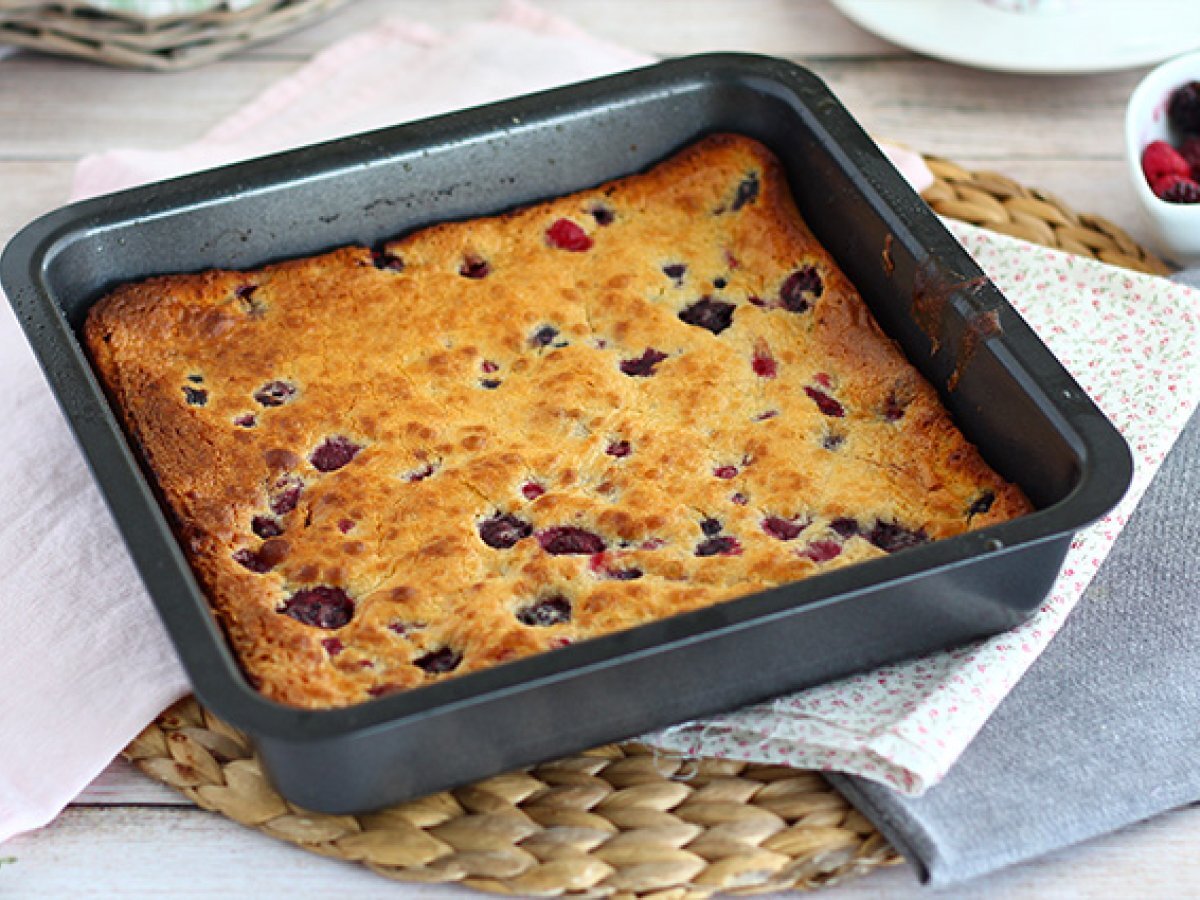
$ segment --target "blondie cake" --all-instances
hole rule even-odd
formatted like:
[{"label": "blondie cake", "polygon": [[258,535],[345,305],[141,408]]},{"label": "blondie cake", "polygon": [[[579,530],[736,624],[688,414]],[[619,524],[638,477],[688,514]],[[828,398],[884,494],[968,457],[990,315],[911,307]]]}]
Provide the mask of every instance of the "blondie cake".
[{"label": "blondie cake", "polygon": [[116,289],[91,310],[85,336],[98,371],[169,507],[180,541],[251,681],[269,698],[305,708],[349,705],[765,589],[1021,515],[1032,508],[1017,487],[1000,478],[956,428],[931,388],[876,325],[861,298],[801,220],[778,162],[762,145],[744,137],[717,134],[638,175],[492,218],[436,225],[373,249],[353,246],[248,272],[218,271],[153,278]]}]

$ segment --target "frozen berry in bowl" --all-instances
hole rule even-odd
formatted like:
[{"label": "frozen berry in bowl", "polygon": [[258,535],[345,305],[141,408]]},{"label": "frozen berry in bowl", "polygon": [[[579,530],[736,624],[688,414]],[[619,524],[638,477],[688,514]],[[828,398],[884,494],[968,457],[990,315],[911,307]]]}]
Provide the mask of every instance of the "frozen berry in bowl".
[{"label": "frozen berry in bowl", "polygon": [[1200,181],[1200,134],[1187,137],[1180,145],[1179,150],[1180,154],[1191,168],[1191,177],[1195,180]]},{"label": "frozen berry in bowl", "polygon": [[1186,160],[1176,148],[1164,140],[1156,140],[1147,145],[1142,154],[1142,169],[1148,183],[1153,187],[1156,182],[1168,176],[1191,177],[1191,168]]},{"label": "frozen berry in bowl", "polygon": [[1126,108],[1125,133],[1127,166],[1136,196],[1151,237],[1148,244],[1169,262],[1181,266],[1200,264],[1200,153],[1200,51],[1193,51],[1171,60],[1150,71],[1133,91]]},{"label": "frozen berry in bowl", "polygon": [[1200,203],[1200,183],[1189,177],[1177,175],[1168,175],[1154,182],[1152,186],[1154,192],[1160,199],[1173,203],[1183,203],[1187,204]]},{"label": "frozen berry in bowl", "polygon": [[1167,112],[1169,124],[1183,134],[1200,134],[1200,80],[1191,80],[1174,89],[1168,99]]}]

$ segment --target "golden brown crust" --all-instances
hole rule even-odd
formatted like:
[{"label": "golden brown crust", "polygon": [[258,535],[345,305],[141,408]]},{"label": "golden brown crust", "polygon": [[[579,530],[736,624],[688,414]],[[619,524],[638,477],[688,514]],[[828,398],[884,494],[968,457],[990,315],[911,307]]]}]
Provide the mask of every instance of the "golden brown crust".
[{"label": "golden brown crust", "polygon": [[300,707],[345,705],[806,577],[820,571],[1024,514],[1031,507],[1017,488],[998,477],[952,424],[934,392],[879,330],[859,296],[801,221],[774,156],[748,138],[718,134],[643,174],[491,219],[433,226],[372,252],[355,246],[258,270],[156,278],[119,288],[92,309],[85,337],[103,379],[158,480],[191,561],[248,673],[268,696]]}]

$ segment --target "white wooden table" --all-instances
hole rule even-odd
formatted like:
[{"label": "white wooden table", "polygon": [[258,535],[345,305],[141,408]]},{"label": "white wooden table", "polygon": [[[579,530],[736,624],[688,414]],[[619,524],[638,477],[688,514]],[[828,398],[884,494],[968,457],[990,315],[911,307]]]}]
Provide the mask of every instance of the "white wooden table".
[{"label": "white wooden table", "polygon": [[[1124,169],[1121,126],[1124,102],[1141,72],[1072,78],[1008,76],[963,69],[914,56],[872,37],[846,21],[823,0],[541,0],[599,35],[654,54],[673,55],[715,49],[763,52],[797,59],[820,74],[871,132],[974,168],[990,168],[1057,193],[1078,210],[1102,214],[1145,239]],[[404,14],[444,29],[491,12],[498,0],[356,0],[331,20],[199,71],[167,75],[131,73],[22,52],[0,62],[0,244],[27,221],[63,202],[78,157],[116,146],[168,148],[191,140],[307,60],[312,53],[388,14]],[[479,897],[453,888],[394,885],[357,867],[310,855],[192,807],[122,763],[116,763],[51,826],[0,845],[0,884],[0,896],[27,898],[142,896],[346,896]],[[939,895],[970,898],[1200,896],[1200,808],[1191,808]],[[919,891],[909,870],[896,867],[821,893],[832,900],[916,895]]]}]

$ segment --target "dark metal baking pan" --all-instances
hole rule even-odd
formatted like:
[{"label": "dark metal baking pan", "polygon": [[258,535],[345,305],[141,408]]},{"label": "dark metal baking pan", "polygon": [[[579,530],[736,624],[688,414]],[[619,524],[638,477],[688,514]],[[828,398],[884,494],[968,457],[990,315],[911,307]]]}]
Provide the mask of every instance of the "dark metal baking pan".
[{"label": "dark metal baking pan", "polygon": [[[98,480],[200,699],[218,715],[251,735],[277,788],[302,806],[334,813],[368,809],[681,720],[726,709],[880,664],[976,639],[1019,624],[1043,602],[1075,532],[1110,509],[1127,488],[1132,462],[1122,439],[926,207],[821,82],[813,74],[783,61],[738,54],[690,57],[592,82],[346,139],[84,202],[47,215],[16,235],[3,255],[0,277]],[[355,242],[370,244],[435,221],[488,214],[644,169],[699,137],[717,131],[736,131],[762,140],[781,157],[802,214],[862,292],[881,323],[940,392],[959,424],[993,466],[1024,489],[1039,509],[1026,517],[738,600],[353,707],[319,712],[283,707],[259,695],[241,674],[81,347],[78,334],[89,306],[114,285],[153,274],[255,266]]]}]

